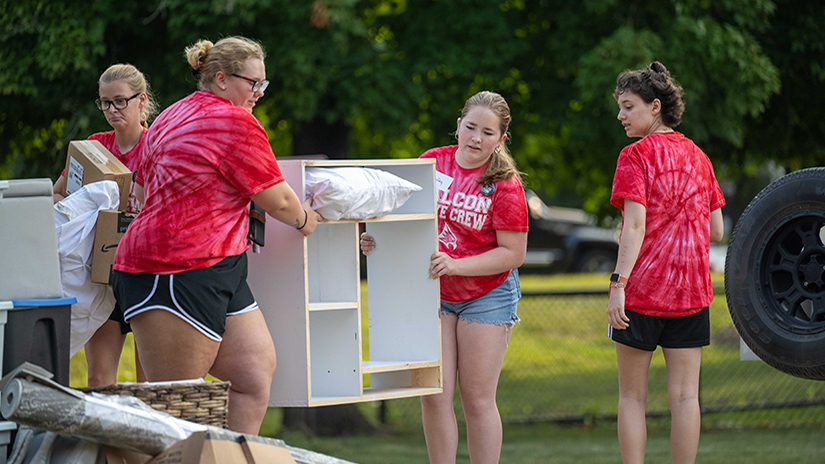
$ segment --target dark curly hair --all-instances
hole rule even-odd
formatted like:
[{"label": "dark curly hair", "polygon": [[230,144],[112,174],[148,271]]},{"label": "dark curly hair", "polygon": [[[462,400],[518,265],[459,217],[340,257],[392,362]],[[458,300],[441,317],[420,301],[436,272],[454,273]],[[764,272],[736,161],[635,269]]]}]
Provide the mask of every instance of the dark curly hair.
[{"label": "dark curly hair", "polygon": [[654,61],[646,69],[624,71],[617,78],[617,82],[613,97],[618,100],[619,96],[627,91],[635,93],[647,104],[658,98],[661,103],[661,120],[667,126],[673,128],[680,124],[684,110],[683,89],[671,76],[665,66],[658,61]]}]

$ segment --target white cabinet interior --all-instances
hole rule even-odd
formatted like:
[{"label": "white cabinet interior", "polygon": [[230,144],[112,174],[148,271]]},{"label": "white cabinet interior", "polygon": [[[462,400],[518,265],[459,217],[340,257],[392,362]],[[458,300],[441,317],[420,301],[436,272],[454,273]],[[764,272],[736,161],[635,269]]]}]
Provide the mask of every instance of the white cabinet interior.
[{"label": "white cabinet interior", "polygon": [[[249,283],[265,318],[276,348],[278,365],[272,383],[269,406],[317,406],[425,395],[441,392],[442,385],[438,281],[428,278],[429,257],[437,248],[435,168],[433,160],[280,160],[279,164],[286,180],[301,198],[305,197],[304,181],[306,169],[357,166],[384,170],[422,186],[399,209],[383,217],[365,220],[343,220],[322,222],[311,236],[305,237],[293,228],[270,218],[266,223],[265,246],[257,253],[249,253]],[[376,250],[367,259],[368,328],[362,334],[361,284],[359,258],[359,223],[365,223],[366,231],[376,239]]]}]

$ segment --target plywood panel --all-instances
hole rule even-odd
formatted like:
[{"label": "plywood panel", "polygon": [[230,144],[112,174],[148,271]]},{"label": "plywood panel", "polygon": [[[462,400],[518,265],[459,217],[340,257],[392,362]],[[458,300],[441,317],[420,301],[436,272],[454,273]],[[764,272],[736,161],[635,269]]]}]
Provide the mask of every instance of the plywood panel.
[{"label": "plywood panel", "polygon": [[335,223],[333,224],[319,224],[314,233],[307,238],[308,280],[309,303],[323,303],[356,302],[359,297],[359,282],[358,271],[359,261],[357,245],[358,235],[357,223]]},{"label": "plywood panel", "polygon": [[[306,273],[303,235],[294,229],[270,217],[266,224],[266,244],[259,254],[247,252],[249,263],[248,282],[262,312],[275,345],[278,363],[271,387],[270,406],[299,406],[307,404],[309,392],[309,375],[306,359],[308,348],[308,334],[305,285]],[[300,185],[301,167],[300,163],[281,163],[281,169],[288,182]]]},{"label": "plywood panel", "polygon": [[368,223],[365,230],[376,239],[376,249],[367,258],[370,342],[370,361],[415,362],[440,360],[440,350],[438,281],[429,279],[428,272],[430,257],[435,250],[435,220],[402,222]]},{"label": "plywood panel", "polygon": [[312,398],[333,396],[350,397],[360,397],[361,392],[359,321],[359,310],[341,310],[339,311],[310,312],[310,346],[311,384]]}]

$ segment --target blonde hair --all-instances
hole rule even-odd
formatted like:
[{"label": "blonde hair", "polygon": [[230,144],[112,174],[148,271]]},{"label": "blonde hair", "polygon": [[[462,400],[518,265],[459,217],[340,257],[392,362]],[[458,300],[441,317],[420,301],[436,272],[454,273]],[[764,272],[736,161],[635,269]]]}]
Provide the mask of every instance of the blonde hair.
[{"label": "blonde hair", "polygon": [[[516,164],[507,147],[506,140],[492,153],[485,172],[477,180],[477,184],[484,184],[507,180],[515,177],[521,182],[522,174],[517,168]],[[462,120],[474,107],[481,107],[490,110],[499,118],[501,135],[507,135],[511,118],[510,108],[505,99],[498,93],[487,91],[481,91],[471,97],[466,101],[461,113]]]},{"label": "blonde hair", "polygon": [[148,127],[148,122],[158,113],[158,106],[151,91],[149,84],[143,73],[139,71],[136,67],[130,64],[114,64],[105,70],[99,78],[99,86],[105,83],[110,83],[121,80],[125,81],[132,91],[136,93],[144,93],[147,97],[144,105],[140,112],[140,124],[145,127]]},{"label": "blonde hair", "polygon": [[247,60],[251,58],[257,58],[263,61],[265,57],[263,47],[256,41],[238,36],[223,38],[214,44],[208,40],[201,40],[185,49],[185,56],[194,73],[199,76],[198,89],[203,90],[208,90],[209,86],[214,80],[216,73],[220,71],[227,75],[240,72]]}]

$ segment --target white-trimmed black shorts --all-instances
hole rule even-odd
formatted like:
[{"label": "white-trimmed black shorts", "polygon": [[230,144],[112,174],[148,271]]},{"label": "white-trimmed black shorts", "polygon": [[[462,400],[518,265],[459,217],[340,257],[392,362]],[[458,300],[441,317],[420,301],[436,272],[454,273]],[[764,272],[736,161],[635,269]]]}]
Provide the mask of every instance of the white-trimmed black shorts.
[{"label": "white-trimmed black shorts", "polygon": [[165,310],[179,317],[209,338],[221,342],[225,329],[226,317],[257,310],[258,306],[247,283],[247,258],[245,253],[240,255],[228,257],[213,266],[172,275],[159,275],[147,273],[128,273],[115,270],[112,276],[112,286],[117,302],[123,310],[124,319],[127,323],[133,317],[146,311],[157,309]]},{"label": "white-trimmed black shorts", "polygon": [[647,351],[654,351],[658,345],[664,348],[690,348],[706,346],[710,344],[709,306],[692,315],[673,317],[651,316],[625,309],[626,314],[630,320],[628,329],[617,330],[608,325],[608,337],[614,341],[631,347]]}]

